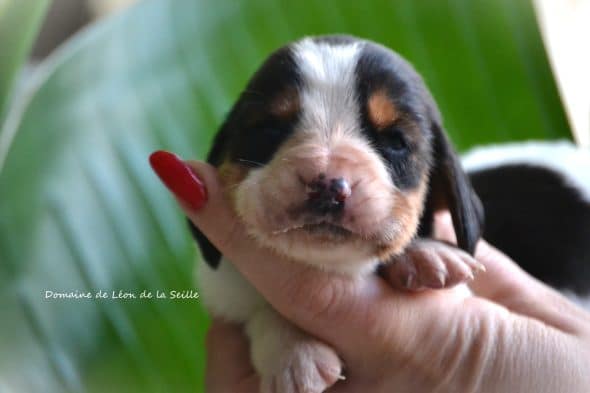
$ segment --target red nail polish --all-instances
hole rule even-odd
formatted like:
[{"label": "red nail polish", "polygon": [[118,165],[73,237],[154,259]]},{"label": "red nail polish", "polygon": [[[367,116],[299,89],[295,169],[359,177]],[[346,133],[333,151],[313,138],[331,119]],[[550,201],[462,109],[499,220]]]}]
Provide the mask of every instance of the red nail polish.
[{"label": "red nail polish", "polygon": [[185,163],[176,155],[166,151],[156,151],[150,155],[149,160],[153,169],[165,185],[171,191],[180,199],[186,203],[194,210],[198,210],[203,206],[207,199],[207,194],[206,189],[203,183],[186,163]]}]

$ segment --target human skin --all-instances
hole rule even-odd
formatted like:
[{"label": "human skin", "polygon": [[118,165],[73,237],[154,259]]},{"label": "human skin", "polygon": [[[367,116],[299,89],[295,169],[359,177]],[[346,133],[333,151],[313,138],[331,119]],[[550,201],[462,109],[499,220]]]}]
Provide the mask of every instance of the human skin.
[{"label": "human skin", "polygon": [[[432,290],[413,293],[397,290],[389,283],[386,269],[383,276],[372,275],[354,278],[327,273],[285,259],[265,249],[257,247],[247,235],[228,202],[222,196],[214,167],[200,162],[188,162],[190,166],[207,187],[208,201],[197,210],[177,196],[179,204],[190,219],[257,289],[277,311],[301,328],[335,348],[345,364],[346,380],[337,383],[329,392],[537,392],[588,392],[590,388],[590,314],[524,272],[510,259],[484,241],[479,242],[474,256],[487,270],[469,283],[473,297],[456,290]],[[214,320],[207,339],[208,365],[206,378],[207,392],[258,392],[258,379],[248,360],[248,345],[240,327]],[[451,242],[455,239],[447,214],[437,216],[436,237]]]}]

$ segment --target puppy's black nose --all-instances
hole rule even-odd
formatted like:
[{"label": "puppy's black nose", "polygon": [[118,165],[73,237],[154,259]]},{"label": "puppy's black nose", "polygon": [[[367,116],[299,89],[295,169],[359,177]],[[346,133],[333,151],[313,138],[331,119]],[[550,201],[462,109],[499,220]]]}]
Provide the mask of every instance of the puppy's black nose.
[{"label": "puppy's black nose", "polygon": [[351,192],[350,186],[346,180],[342,178],[334,178],[326,181],[325,176],[320,175],[316,181],[312,182],[309,186],[308,198],[307,205],[309,210],[314,214],[321,215],[335,214],[343,211],[346,199],[350,196]]}]

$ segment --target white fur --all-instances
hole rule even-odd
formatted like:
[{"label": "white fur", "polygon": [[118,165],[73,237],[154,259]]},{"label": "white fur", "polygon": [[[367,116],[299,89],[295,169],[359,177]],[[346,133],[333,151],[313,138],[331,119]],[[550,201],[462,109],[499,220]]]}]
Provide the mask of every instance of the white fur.
[{"label": "white fur", "polygon": [[243,276],[235,268],[231,262],[224,258],[216,271],[202,262],[198,263],[197,279],[205,306],[214,316],[238,323],[244,323],[250,343],[251,358],[254,366],[261,377],[261,392],[283,393],[310,392],[321,392],[333,384],[341,375],[341,364],[336,353],[326,345],[312,338],[297,328],[275,311]]},{"label": "white fur", "polygon": [[294,45],[294,53],[303,78],[303,84],[304,88],[300,91],[303,116],[301,126],[301,130],[328,137],[338,128],[345,132],[359,133],[359,109],[356,99],[355,84],[355,70],[360,52],[361,44],[357,43],[333,46],[326,43],[317,43],[310,39],[305,39]]},{"label": "white fur", "polygon": [[202,261],[197,261],[197,270],[196,279],[200,290],[203,296],[201,298],[207,309],[214,315],[225,319],[229,321],[241,323],[246,321],[260,308],[266,307],[267,303],[251,284],[237,271],[232,263],[223,257],[220,264],[215,270]]},{"label": "white fur", "polygon": [[567,141],[549,142],[534,141],[530,142],[504,144],[481,147],[473,149],[463,155],[462,161],[466,171],[471,172],[511,164],[531,164],[551,169],[561,174],[569,184],[579,190],[586,200],[590,201],[590,149],[578,147]]}]

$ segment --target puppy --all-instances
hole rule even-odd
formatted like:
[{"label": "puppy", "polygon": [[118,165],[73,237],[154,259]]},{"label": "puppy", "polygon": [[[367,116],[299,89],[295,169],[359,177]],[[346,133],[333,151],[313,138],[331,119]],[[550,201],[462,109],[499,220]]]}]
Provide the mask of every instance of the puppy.
[{"label": "puppy", "polygon": [[573,300],[590,309],[590,149],[576,147],[567,141],[554,142],[537,142],[515,143],[475,148],[464,156],[463,162],[473,185],[483,204],[487,215],[484,238],[510,256],[527,272],[568,295]]},{"label": "puppy", "polygon": [[[410,64],[389,49],[371,42],[347,36],[325,36],[303,39],[279,49],[268,58],[250,81],[218,132],[207,160],[217,167],[228,197],[253,240],[295,261],[339,274],[355,276],[374,273],[380,263],[393,263],[398,286],[413,290],[448,287],[469,279],[477,269],[477,263],[469,256],[480,236],[483,218],[481,206],[444,131],[438,109],[422,80]],[[204,304],[213,315],[244,325],[251,344],[251,360],[261,378],[263,391],[292,392],[322,392],[336,382],[341,372],[340,361],[332,349],[293,326],[275,311],[195,227],[191,227],[207,264],[199,265],[198,276]],[[460,249],[428,239],[432,225],[433,213],[438,209],[450,209]]]}]

